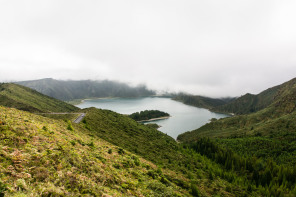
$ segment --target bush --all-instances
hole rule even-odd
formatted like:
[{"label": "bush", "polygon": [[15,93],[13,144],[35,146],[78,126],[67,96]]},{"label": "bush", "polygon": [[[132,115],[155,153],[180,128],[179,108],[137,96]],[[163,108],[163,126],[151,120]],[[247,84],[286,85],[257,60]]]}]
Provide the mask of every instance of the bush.
[{"label": "bush", "polygon": [[5,185],[0,179],[0,197],[4,197],[4,193],[7,189],[6,183]]},{"label": "bush", "polygon": [[94,148],[95,146],[93,142],[91,142],[87,144],[90,148]]},{"label": "bush", "polygon": [[121,148],[119,148],[118,153],[118,154],[122,155],[126,152]]},{"label": "bush", "polygon": [[191,184],[191,194],[196,197],[199,197],[200,195],[200,193],[196,185],[195,184]]}]

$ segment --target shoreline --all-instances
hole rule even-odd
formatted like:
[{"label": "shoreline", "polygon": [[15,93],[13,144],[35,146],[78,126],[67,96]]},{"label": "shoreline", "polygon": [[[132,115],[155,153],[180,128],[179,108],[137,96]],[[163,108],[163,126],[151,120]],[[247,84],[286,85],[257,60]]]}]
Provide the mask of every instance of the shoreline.
[{"label": "shoreline", "polygon": [[172,116],[163,116],[165,117],[154,118],[146,120],[136,121],[140,123],[151,122],[159,120],[164,120],[169,118]]}]

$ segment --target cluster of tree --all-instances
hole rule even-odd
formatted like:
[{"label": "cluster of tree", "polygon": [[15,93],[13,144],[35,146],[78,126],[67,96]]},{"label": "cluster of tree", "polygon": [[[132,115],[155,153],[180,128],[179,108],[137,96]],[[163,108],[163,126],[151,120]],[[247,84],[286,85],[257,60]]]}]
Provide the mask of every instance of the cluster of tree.
[{"label": "cluster of tree", "polygon": [[105,97],[133,97],[148,96],[155,95],[154,91],[150,90],[144,85],[139,85],[135,87],[130,86],[127,84],[114,81],[105,80],[97,81],[88,80],[74,81],[69,81],[55,80],[50,78],[48,79],[43,79],[30,81],[16,82],[19,84],[36,90],[41,93],[60,100],[68,101],[78,99],[92,98]]},{"label": "cluster of tree", "polygon": [[264,160],[260,158],[252,157],[246,157],[235,153],[231,150],[220,146],[208,138],[200,138],[196,143],[187,144],[187,146],[194,150],[202,155],[206,156],[215,162],[223,166],[226,170],[234,172],[238,175],[246,177],[248,179],[250,187],[247,188],[252,189],[252,185],[258,188],[265,188],[265,194],[275,196],[280,196],[296,189],[296,166],[293,167],[284,165],[278,165],[271,159]]},{"label": "cluster of tree", "polygon": [[138,112],[132,113],[134,114],[129,115],[129,117],[137,121],[149,120],[152,119],[157,118],[171,116],[168,113],[157,110],[146,110],[144,111]]}]

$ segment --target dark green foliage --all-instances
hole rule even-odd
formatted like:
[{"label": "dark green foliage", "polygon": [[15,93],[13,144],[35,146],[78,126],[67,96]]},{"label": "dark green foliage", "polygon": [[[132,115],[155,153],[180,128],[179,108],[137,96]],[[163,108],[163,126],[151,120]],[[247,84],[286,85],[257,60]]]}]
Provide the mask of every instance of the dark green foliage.
[{"label": "dark green foliage", "polygon": [[146,110],[144,111],[138,112],[132,113],[134,114],[129,115],[129,117],[137,121],[143,121],[156,118],[171,116],[168,113],[157,110]]},{"label": "dark green foliage", "polygon": [[95,146],[93,142],[91,142],[87,144],[90,148],[95,148]]},{"label": "dark green foliage", "polygon": [[76,111],[79,109],[78,108],[74,106],[53,98],[43,95],[36,91],[26,87],[19,85],[15,84],[3,83],[5,84],[0,84],[0,105],[8,107],[11,107],[26,111],[33,112],[71,112]]},{"label": "dark green foliage", "polygon": [[121,148],[119,148],[118,153],[118,154],[122,155],[126,152]]},{"label": "dark green foliage", "polygon": [[42,79],[38,80],[18,82],[17,83],[36,90],[43,94],[47,95],[54,98],[62,100],[67,101],[78,99],[94,98],[103,97],[131,97],[150,96],[155,94],[155,92],[147,89],[144,85],[141,85],[136,87],[132,87],[126,84],[107,80],[99,81],[83,80],[85,81],[63,81],[51,79]]},{"label": "dark green foliage", "polygon": [[196,185],[195,184],[191,184],[191,194],[195,197],[200,197],[200,193]]},{"label": "dark green foliage", "polygon": [[160,125],[153,123],[147,123],[149,124],[145,124],[145,126],[155,129],[161,128],[160,127]]},{"label": "dark green foliage", "polygon": [[[285,188],[292,192],[296,183],[296,169],[295,167],[280,165],[277,164],[270,159],[266,161],[259,159],[255,157],[245,157],[236,153],[229,149],[221,147],[213,141],[208,138],[201,138],[196,142],[192,143],[188,146],[197,152],[201,154],[206,156],[217,163],[223,166],[226,170],[231,171],[243,176],[247,177],[249,182],[248,190],[253,190],[251,185],[254,183],[256,187],[265,187],[268,192],[277,192],[279,190],[273,191],[272,187],[278,187]],[[232,182],[234,177],[233,176],[227,177],[228,181]]]}]

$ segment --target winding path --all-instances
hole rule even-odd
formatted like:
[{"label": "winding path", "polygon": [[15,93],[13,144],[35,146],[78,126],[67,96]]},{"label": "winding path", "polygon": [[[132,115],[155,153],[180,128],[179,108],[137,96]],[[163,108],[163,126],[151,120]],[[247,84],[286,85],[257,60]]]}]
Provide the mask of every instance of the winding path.
[{"label": "winding path", "polygon": [[79,124],[77,123],[80,123],[81,122],[84,117],[85,117],[86,113],[74,113],[60,112],[53,112],[49,113],[37,113],[40,114],[51,114],[56,115],[54,114],[59,115],[74,114],[79,114],[81,115],[72,122]]},{"label": "winding path", "polygon": [[79,117],[75,120],[72,122],[76,123],[80,123],[83,118],[85,117],[86,113],[81,113]]}]

